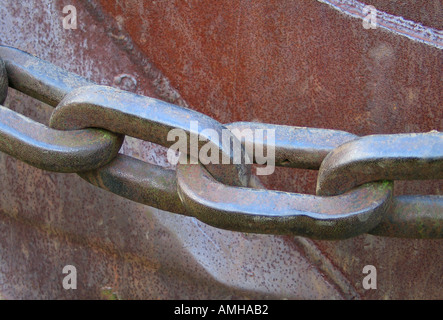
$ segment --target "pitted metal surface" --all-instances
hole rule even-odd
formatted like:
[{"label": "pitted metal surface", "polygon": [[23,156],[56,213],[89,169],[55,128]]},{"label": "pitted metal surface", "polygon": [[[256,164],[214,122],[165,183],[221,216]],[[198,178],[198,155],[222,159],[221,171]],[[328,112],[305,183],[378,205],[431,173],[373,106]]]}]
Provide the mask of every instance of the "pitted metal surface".
[{"label": "pitted metal surface", "polygon": [[[183,4],[149,3],[123,1],[113,8],[106,4],[73,2],[83,20],[79,30],[62,30],[59,17],[64,3],[56,1],[47,4],[53,14],[50,19],[36,6],[7,3],[0,11],[9,21],[2,21],[1,42],[29,51],[96,82],[112,84],[115,76],[122,73],[135,75],[138,92],[209,113],[221,122],[256,120],[294,125],[336,128],[359,134],[441,130],[441,112],[437,80],[442,71],[435,67],[441,59],[441,51],[378,30],[372,39],[362,33],[348,31],[361,29],[361,21],[343,17],[323,4],[288,1],[278,4],[240,2],[232,7],[220,1],[211,7],[187,7]],[[49,173],[34,168],[1,154],[1,197],[0,290],[3,297],[69,298],[100,297],[109,290],[119,298],[360,298],[441,297],[441,240],[394,240],[367,235],[340,242],[316,242],[290,237],[248,235],[214,229],[191,218],[183,218],[138,205],[92,187],[75,176]],[[310,191],[311,172],[296,180],[286,169],[264,180],[266,186],[304,192]],[[164,148],[131,139],[123,147],[124,152],[156,164],[166,164]],[[362,269],[365,264],[378,265],[383,281],[375,291],[366,291],[361,287]],[[61,287],[62,269],[67,264],[77,265],[82,285],[77,291],[66,291]],[[397,193],[441,193],[441,182],[429,184],[406,184],[397,188]],[[14,92],[7,99],[8,108],[21,108],[24,97]],[[406,61],[419,61],[413,76],[399,71]],[[39,118],[34,109],[47,110],[44,105],[33,102],[22,113]],[[312,29],[319,16],[335,27]],[[35,38],[10,26],[18,23],[26,30],[34,30]],[[217,41],[229,43],[224,51],[213,45]],[[246,40],[254,34],[257,39],[255,48]],[[262,59],[265,50],[271,50],[273,59]],[[191,32],[195,30],[211,30],[211,22],[217,33]],[[268,63],[266,69],[257,65],[259,58]],[[292,68],[301,58],[304,62],[300,68]],[[137,31],[142,18],[145,23],[141,32]],[[243,20],[236,13],[238,8],[247,19]],[[279,46],[285,36],[288,46]],[[405,85],[398,95],[391,93]],[[353,51],[343,50],[343,46],[352,47]],[[223,62],[234,68],[222,68]],[[273,86],[268,85],[267,79],[272,79]],[[304,59],[308,56],[325,58]],[[398,51],[399,46],[409,50]]]},{"label": "pitted metal surface", "polygon": [[[81,173],[93,169],[95,173],[83,175],[88,182],[124,197],[164,210],[195,217],[206,224],[233,231],[294,235],[322,239],[345,239],[374,229],[382,219],[387,233],[376,232],[381,236],[394,236],[399,233],[389,234],[389,215],[398,213],[398,208],[391,204],[392,183],[376,181],[404,179],[428,179],[439,177],[443,171],[443,134],[438,132],[357,137],[340,131],[244,122],[229,124],[229,129],[205,115],[180,106],[110,87],[96,84],[73,88],[70,83],[88,82],[51,64],[11,47],[0,46],[0,58],[6,62],[7,77],[12,87],[43,101],[49,97],[57,105],[50,118],[50,128],[66,130],[65,134],[46,127],[3,107],[0,150],[38,168],[54,171]],[[268,157],[278,155],[266,165],[274,167],[274,163],[304,168],[317,168],[322,157],[317,187],[317,196],[231,187],[222,182],[254,187],[249,175],[251,162],[262,164],[264,148]],[[114,165],[114,158],[124,138],[117,134],[124,134],[167,146],[171,145],[169,134],[174,130],[186,139],[184,153],[202,160],[189,165],[181,161],[172,175],[169,169],[142,162],[127,156],[120,156]],[[443,238],[443,233],[434,233],[443,228],[438,216],[443,215],[443,205],[439,196],[413,197],[416,206],[400,206],[405,219],[396,214],[395,228],[404,224],[421,238]],[[206,150],[211,145],[211,158],[217,158],[209,162],[194,154]],[[108,138],[108,145],[93,137],[93,133]],[[171,205],[171,197],[180,200],[177,212]],[[433,221],[428,219],[430,208],[435,208]],[[208,173],[200,165],[206,165]],[[178,195],[172,196],[175,188]]]}]

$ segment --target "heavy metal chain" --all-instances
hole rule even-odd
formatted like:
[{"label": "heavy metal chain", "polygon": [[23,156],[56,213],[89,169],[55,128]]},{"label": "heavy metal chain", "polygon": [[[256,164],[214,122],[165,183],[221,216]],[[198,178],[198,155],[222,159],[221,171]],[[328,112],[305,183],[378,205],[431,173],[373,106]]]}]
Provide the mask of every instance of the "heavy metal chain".
[{"label": "heavy metal chain", "polygon": [[[298,235],[319,239],[343,239],[366,233],[383,236],[414,238],[443,238],[443,196],[393,196],[393,180],[428,179],[443,179],[443,134],[435,131],[427,133],[357,136],[344,131],[243,122],[223,124],[201,113],[151,98],[109,87],[98,85],[15,48],[0,45],[0,104],[5,101],[8,86],[55,107],[48,127],[0,105],[0,150],[33,166],[55,172],[75,172],[92,184],[134,201],[170,212],[194,217],[214,227],[243,232]],[[125,135],[170,147],[173,142],[167,140],[168,131],[181,128],[188,138],[200,136],[198,150],[208,141],[214,145],[220,156],[229,159],[227,164],[197,164],[179,163],[174,171],[118,153]],[[268,141],[242,139],[235,134],[236,129],[275,129],[275,165],[318,170],[317,195],[297,194],[264,189],[251,171],[251,165],[246,159],[258,162],[251,150],[270,147]],[[241,163],[233,161],[232,144],[224,144],[206,133],[208,128],[220,134],[228,129],[229,140],[243,145]],[[192,130],[191,121],[198,121],[199,127]]]}]

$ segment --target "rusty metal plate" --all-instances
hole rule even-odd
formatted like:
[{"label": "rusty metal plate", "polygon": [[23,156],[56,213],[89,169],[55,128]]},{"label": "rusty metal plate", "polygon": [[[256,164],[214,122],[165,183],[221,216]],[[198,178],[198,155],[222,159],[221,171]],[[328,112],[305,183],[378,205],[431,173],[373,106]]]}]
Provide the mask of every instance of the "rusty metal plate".
[{"label": "rusty metal plate", "polygon": [[[382,28],[366,30],[361,26],[363,21],[333,7],[341,1],[209,1],[203,5],[197,1],[48,1],[23,4],[7,0],[0,8],[0,42],[32,53],[59,66],[100,84],[115,86],[201,111],[222,123],[249,121],[345,130],[355,134],[424,132],[442,129],[442,52],[439,48]],[[7,299],[34,298],[204,299],[263,298],[316,299],[442,299],[443,241],[394,239],[366,235],[343,241],[314,241],[295,237],[244,234],[216,229],[190,218],[175,215],[137,204],[93,187],[75,175],[50,173],[29,166],[4,154],[0,155],[0,296]],[[435,12],[441,11],[441,1],[433,0],[418,8],[414,1],[374,1],[375,6],[391,15],[405,17],[433,30],[442,27]],[[316,171],[283,168],[260,180],[269,188],[296,192],[315,193]],[[5,105],[47,125],[52,108],[10,90]],[[168,166],[165,148],[135,139],[126,139],[121,152],[151,163]],[[442,181],[395,183],[395,194],[442,194]],[[367,290],[362,286],[364,265],[374,265],[378,272],[378,289]],[[67,265],[77,266],[78,289],[64,290],[62,268]],[[63,7],[70,4],[77,8],[78,29],[63,30]]]}]

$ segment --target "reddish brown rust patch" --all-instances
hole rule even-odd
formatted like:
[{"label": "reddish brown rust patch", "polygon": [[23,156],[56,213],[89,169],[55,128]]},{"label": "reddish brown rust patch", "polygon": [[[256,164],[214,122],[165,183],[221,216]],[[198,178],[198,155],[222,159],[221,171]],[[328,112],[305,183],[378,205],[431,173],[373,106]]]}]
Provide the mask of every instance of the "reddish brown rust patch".
[{"label": "reddish brown rust patch", "polygon": [[[99,1],[73,1],[81,17],[81,29],[68,32],[62,30],[59,17],[65,1],[47,2],[56,17],[49,19],[40,1],[25,11],[20,2],[8,1],[0,9],[5,22],[0,30],[1,41],[32,53],[102,84],[112,84],[114,77],[121,73],[135,75],[139,93],[190,106],[223,122],[256,120],[274,123],[340,129],[358,134],[424,131],[441,128],[442,115],[440,81],[443,72],[440,50],[379,30],[364,31],[359,20],[345,17],[326,5],[313,1],[214,1],[209,5],[197,5],[192,1],[119,1],[119,6],[101,0],[106,10],[101,13]],[[340,242],[312,241],[290,237],[248,235],[218,230],[191,219],[156,211],[117,197],[89,185],[76,176],[45,173],[2,154],[0,158],[0,249],[3,255],[0,270],[0,295],[9,298],[98,298],[107,289],[120,298],[351,298],[442,298],[442,241],[386,239],[367,235]],[[316,171],[294,179],[294,170],[285,168],[265,181],[268,187],[301,192],[314,189]],[[80,287],[76,293],[62,290],[60,269],[67,263],[77,264],[83,285],[89,283],[90,287]],[[135,143],[122,148],[127,153],[135,153],[155,164],[164,162],[164,151],[145,143]],[[441,181],[396,184],[397,193],[442,193]],[[379,282],[378,290],[364,290],[361,285],[363,267],[368,263],[377,266]],[[45,109],[36,104],[24,104],[25,99],[14,96],[8,105],[40,118],[34,109]],[[426,17],[434,21],[432,11],[420,11],[420,22]],[[135,43],[119,37],[128,31]],[[107,12],[116,18],[108,21]],[[394,8],[391,1],[383,4]]]}]

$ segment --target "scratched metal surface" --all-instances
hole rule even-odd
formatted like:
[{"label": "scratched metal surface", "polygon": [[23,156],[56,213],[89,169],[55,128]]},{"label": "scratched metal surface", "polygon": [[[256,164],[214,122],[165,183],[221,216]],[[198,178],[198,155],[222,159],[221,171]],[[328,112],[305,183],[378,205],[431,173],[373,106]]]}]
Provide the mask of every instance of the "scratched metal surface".
[{"label": "scratched metal surface", "polygon": [[[0,42],[17,47],[101,84],[117,86],[201,111],[221,122],[254,121],[338,129],[360,134],[442,130],[441,85],[443,64],[441,49],[385,29],[365,30],[360,20],[340,11],[340,5],[357,3],[353,1],[216,1],[203,5],[196,1],[88,1],[44,1],[36,3],[19,3],[3,0],[0,9]],[[443,241],[389,239],[367,235],[344,241],[313,241],[301,238],[244,234],[215,229],[195,220],[142,206],[93,187],[75,175],[50,173],[32,167],[0,153],[0,298],[109,298],[109,292],[121,299],[215,298],[384,299],[413,298],[442,299]],[[376,5],[392,16],[400,15],[430,28],[441,28],[435,10],[441,10],[441,1],[434,0],[419,8],[413,1],[377,1]],[[284,168],[261,180],[269,188],[308,193],[314,193],[316,172]],[[52,108],[11,91],[5,105],[46,124]],[[167,166],[165,148],[127,138],[121,151],[149,162]],[[442,181],[397,183],[397,194],[442,194]],[[78,30],[63,30],[61,21],[63,5],[75,4],[78,15]],[[78,272],[78,290],[64,290],[62,268],[68,264],[76,265]],[[364,290],[362,268],[368,264],[376,266],[378,271],[378,290]]]}]

